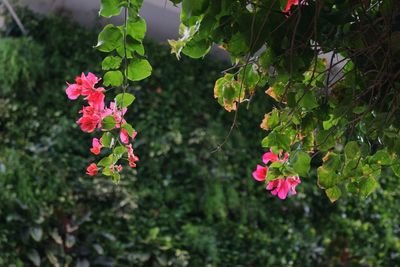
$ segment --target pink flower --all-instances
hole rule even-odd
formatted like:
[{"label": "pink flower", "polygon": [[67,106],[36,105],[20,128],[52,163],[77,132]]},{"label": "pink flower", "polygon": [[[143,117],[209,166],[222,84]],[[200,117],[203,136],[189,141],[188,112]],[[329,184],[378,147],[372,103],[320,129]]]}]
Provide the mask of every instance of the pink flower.
[{"label": "pink flower", "polygon": [[66,83],[68,84],[68,88],[66,89],[66,93],[68,97],[70,100],[74,100],[78,98],[81,94],[82,90],[81,86],[80,86],[76,84],[70,84]]},{"label": "pink flower", "polygon": [[110,107],[103,110],[101,114],[102,118],[103,118],[110,115],[114,116],[114,117],[116,121],[116,128],[120,128],[121,124],[127,123],[126,122],[123,118],[123,117],[127,110],[127,108],[120,109],[119,110],[115,104],[115,102],[110,102]]},{"label": "pink flower", "polygon": [[101,148],[103,147],[101,143],[101,142],[102,141],[97,138],[93,138],[92,143],[92,148],[90,150],[93,154],[97,155],[100,154]]},{"label": "pink flower", "polygon": [[135,162],[140,160],[139,159],[137,156],[133,155],[131,156],[129,156],[129,165],[131,168],[135,168],[137,166]]},{"label": "pink flower", "polygon": [[[286,178],[277,178],[268,182],[266,188],[267,190],[271,190],[272,195],[277,195],[281,199],[285,199],[289,193],[289,195],[293,195],[297,194],[295,189],[297,185],[301,182],[299,176],[290,176]],[[252,174],[255,180],[260,181],[265,181],[267,176],[269,167],[267,164],[271,163],[278,162],[284,163],[288,161],[289,156],[288,152],[283,154],[283,151],[280,151],[279,155],[274,153],[270,149],[270,151],[263,154],[262,160],[267,166],[256,165],[256,169]]]},{"label": "pink flower", "polygon": [[277,162],[279,160],[279,156],[271,151],[270,152],[266,152],[263,156],[262,159],[265,164],[268,164],[270,162]]},{"label": "pink flower", "polygon": [[98,110],[101,111],[104,109],[104,102],[105,96],[103,92],[104,91],[98,90],[100,91],[94,91],[85,98],[88,101],[89,105]]},{"label": "pink flower", "polygon": [[87,174],[91,176],[95,176],[97,174],[98,170],[97,165],[94,163],[93,163],[89,165],[86,170],[86,174]]},{"label": "pink flower", "polygon": [[297,194],[296,190],[295,192],[295,187],[301,182],[299,177],[297,176],[293,176],[295,177],[289,177],[286,179],[282,178],[278,178],[268,182],[266,189],[268,190],[272,190],[271,193],[273,195],[277,195],[281,199],[286,199],[286,198],[288,194],[293,195]]},{"label": "pink flower", "polygon": [[96,117],[83,116],[85,117],[81,117],[77,122],[79,124],[82,131],[85,132],[89,133],[93,132],[96,128],[98,124],[98,121]]},{"label": "pink flower", "polygon": [[288,153],[284,153],[283,159],[280,159],[280,158],[282,154],[282,150],[279,155],[276,154],[272,152],[272,150],[269,151],[271,152],[267,152],[263,155],[262,159],[265,164],[268,164],[270,162],[286,162],[288,159]]},{"label": "pink flower", "polygon": [[100,112],[95,108],[91,106],[85,106],[78,112],[83,114],[82,117],[76,122],[79,124],[82,131],[90,133],[94,131],[96,128],[100,126],[102,117],[101,116]]},{"label": "pink flower", "polygon": [[292,195],[296,195],[297,193],[295,189],[296,186],[301,183],[301,181],[299,177],[297,176],[291,176],[293,177],[288,177],[286,180],[289,185],[289,194]]},{"label": "pink flower", "polygon": [[256,169],[252,174],[255,180],[260,181],[264,181],[266,178],[268,167],[264,167],[260,165],[257,165]]},{"label": "pink flower", "polygon": [[95,76],[94,74],[89,72],[87,76],[86,77],[84,73],[83,72],[79,78],[79,76],[75,78],[75,82],[76,83],[72,84],[67,83],[69,88],[65,89],[69,99],[73,100],[77,99],[80,95],[88,96],[94,92],[99,91],[104,91],[104,88],[97,88],[97,89],[94,87],[98,82],[100,79]]},{"label": "pink flower", "polygon": [[76,79],[76,83],[82,86],[82,95],[87,96],[91,94],[92,92],[96,90],[95,87],[95,85],[101,80],[92,73],[90,71],[86,77],[84,73],[81,74],[81,77],[77,77]]},{"label": "pink flower", "polygon": [[122,143],[127,144],[129,143],[129,136],[127,130],[123,129],[121,129],[120,134],[120,138]]},{"label": "pink flower", "polygon": [[116,166],[115,167],[118,172],[121,172],[123,168],[122,165],[118,165]]},{"label": "pink flower", "polygon": [[285,12],[289,12],[292,6],[298,5],[299,4],[299,0],[288,0],[287,4],[285,8]]},{"label": "pink flower", "polygon": [[134,162],[139,161],[139,158],[136,156],[135,156],[133,151],[132,144],[130,144],[126,147],[128,148],[128,153],[129,165],[131,168],[135,168],[136,167],[136,163]]}]

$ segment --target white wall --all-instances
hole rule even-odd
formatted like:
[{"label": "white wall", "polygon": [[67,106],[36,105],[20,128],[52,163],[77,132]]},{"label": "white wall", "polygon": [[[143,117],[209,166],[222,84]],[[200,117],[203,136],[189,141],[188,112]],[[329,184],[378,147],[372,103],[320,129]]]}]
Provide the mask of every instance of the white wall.
[{"label": "white wall", "polygon": [[[105,24],[111,21],[116,22],[121,21],[121,17],[112,19],[110,20],[98,17],[98,12],[100,5],[100,0],[11,0],[9,1],[14,4],[19,3],[27,6],[33,10],[40,13],[59,12],[69,15],[75,20],[88,27],[91,27]],[[140,13],[142,17],[146,20],[148,28],[147,36],[162,42],[174,38],[178,36],[180,8],[172,5],[170,1],[160,0],[144,0],[144,3]]]}]

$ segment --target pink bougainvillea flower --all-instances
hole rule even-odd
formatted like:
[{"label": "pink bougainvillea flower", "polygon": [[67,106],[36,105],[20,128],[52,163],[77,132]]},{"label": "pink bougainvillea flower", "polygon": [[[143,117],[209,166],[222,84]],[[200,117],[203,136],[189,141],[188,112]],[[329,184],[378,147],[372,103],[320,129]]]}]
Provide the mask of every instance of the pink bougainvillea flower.
[{"label": "pink bougainvillea flower", "polygon": [[132,144],[130,144],[126,147],[128,148],[128,153],[129,165],[131,168],[135,168],[136,167],[136,163],[134,162],[139,161],[139,158],[138,157],[134,155],[134,150],[133,152]]},{"label": "pink bougainvillea flower", "polygon": [[100,79],[95,76],[94,74],[89,72],[87,76],[86,77],[84,73],[83,72],[79,78],[79,76],[75,78],[75,82],[76,83],[72,84],[67,83],[68,87],[66,91],[67,94],[69,99],[73,100],[77,99],[80,95],[87,96],[88,96],[94,92],[100,91],[104,91],[104,88],[97,88],[97,89],[94,87],[98,82]]},{"label": "pink bougainvillea flower", "polygon": [[97,174],[98,170],[98,168],[96,164],[94,163],[93,163],[89,165],[86,170],[86,174],[87,174],[91,176],[95,176]]},{"label": "pink bougainvillea flower", "polygon": [[118,172],[121,172],[123,168],[122,165],[116,165],[115,168]]},{"label": "pink bougainvillea flower", "polygon": [[69,99],[71,100],[75,100],[81,95],[82,89],[78,84],[71,84],[67,83],[68,87],[66,90],[66,93]]},{"label": "pink bougainvillea flower", "polygon": [[132,156],[129,156],[129,165],[131,168],[135,168],[137,166],[135,162],[140,160],[139,159],[139,158],[133,154]]},{"label": "pink bougainvillea flower", "polygon": [[97,155],[100,154],[101,148],[103,147],[101,143],[101,142],[102,141],[97,138],[93,138],[92,143],[92,148],[90,150],[93,154]]},{"label": "pink bougainvillea flower", "polygon": [[270,162],[277,162],[279,160],[279,156],[271,151],[269,152],[264,153],[263,157],[262,158],[262,159],[264,163],[264,164],[268,164]]},{"label": "pink bougainvillea flower", "polygon": [[285,179],[281,178],[278,178],[268,182],[266,189],[269,190],[271,190],[272,195],[279,195],[277,196],[281,199],[285,199],[286,198],[289,191],[289,187]]},{"label": "pink bougainvillea flower", "polygon": [[105,96],[103,92],[103,91],[98,90],[100,91],[94,91],[85,98],[88,101],[89,105],[100,111],[102,111],[104,108],[104,102]]},{"label": "pink bougainvillea flower", "polygon": [[302,5],[306,5],[307,4],[305,0],[288,0],[287,3],[287,4],[284,11],[285,15],[286,19],[287,18],[292,15],[291,8],[294,6]]},{"label": "pink bougainvillea flower", "polygon": [[98,120],[94,117],[84,116],[85,117],[81,117],[77,122],[80,126],[81,130],[84,132],[90,133],[94,131],[96,128],[98,124]]},{"label": "pink bougainvillea flower", "polygon": [[257,165],[256,169],[252,174],[255,180],[260,181],[264,181],[266,178],[268,167],[264,167],[260,165]]},{"label": "pink bougainvillea flower", "polygon": [[268,182],[266,189],[268,190],[272,190],[271,193],[273,195],[278,195],[279,199],[284,199],[286,198],[288,194],[293,195],[297,194],[296,190],[295,192],[295,187],[301,182],[299,177],[295,176],[293,177],[289,177],[286,179],[282,178],[278,178]]},{"label": "pink bougainvillea flower", "polygon": [[[272,195],[277,195],[281,199],[285,199],[289,193],[289,195],[293,195],[297,194],[295,189],[297,185],[301,182],[299,176],[290,176],[286,178],[277,178],[268,182],[266,188],[267,190],[271,190]],[[271,149],[270,151],[263,154],[262,160],[266,166],[257,165],[256,170],[252,174],[255,180],[260,181],[265,181],[267,176],[269,167],[269,163],[279,162],[283,163],[288,162],[289,154],[282,151],[278,154],[273,153]]]},{"label": "pink bougainvillea flower", "polygon": [[83,114],[82,117],[76,122],[79,124],[82,131],[90,133],[94,131],[97,127],[101,127],[101,120],[102,118],[99,110],[91,106],[85,106],[78,112]]},{"label": "pink bougainvillea flower", "polygon": [[271,152],[267,152],[263,155],[262,159],[264,163],[264,164],[268,164],[270,162],[285,162],[287,161],[289,156],[288,153],[284,153],[283,159],[280,158],[282,154],[282,150],[279,155],[272,152],[272,150],[269,151]]},{"label": "pink bougainvillea flower", "polygon": [[76,83],[82,86],[82,95],[86,96],[90,95],[93,91],[96,91],[95,86],[100,80],[101,79],[97,77],[92,73],[90,71],[86,77],[84,73],[81,74],[81,77],[77,77],[76,79]]},{"label": "pink bougainvillea flower", "polygon": [[117,123],[116,124],[116,128],[120,128],[122,124],[126,123],[126,121],[123,117],[125,114],[127,110],[127,108],[119,109],[118,108],[115,104],[115,102],[110,102],[110,107],[103,110],[101,115],[102,117],[103,118],[110,115],[114,116],[115,119]]},{"label": "pink bougainvillea flower", "polygon": [[120,135],[120,139],[122,143],[127,144],[129,143],[129,135],[127,131],[128,130],[122,129],[121,128]]},{"label": "pink bougainvillea flower", "polygon": [[288,0],[287,4],[285,8],[285,12],[288,13],[289,13],[290,10],[292,6],[300,5],[299,4],[299,0]]},{"label": "pink bougainvillea flower", "polygon": [[288,177],[286,180],[289,185],[289,194],[292,195],[296,195],[297,193],[295,189],[297,185],[301,183],[301,181],[299,177],[297,176],[291,176],[293,177]]},{"label": "pink bougainvillea flower", "polygon": [[[115,118],[116,124],[114,128],[119,128],[126,122],[124,118],[127,108],[119,108],[114,101],[110,103],[109,107],[106,107],[104,102],[105,98],[104,94],[106,90],[102,87],[96,87],[96,85],[101,79],[89,72],[86,76],[83,72],[81,76],[75,77],[75,83],[71,84],[67,83],[68,87],[66,93],[69,99],[74,100],[83,95],[89,106],[83,106],[79,113],[83,115],[77,121],[82,131],[90,133],[94,131],[97,128],[102,129],[102,120],[108,116],[112,116]],[[120,134],[120,140],[128,149],[128,158],[130,167],[134,168],[136,167],[136,163],[139,159],[133,152],[132,144],[129,144],[130,138],[127,129],[121,129]],[[96,155],[100,154],[102,147],[102,140],[97,138],[93,138],[92,143],[91,152]],[[93,176],[97,174],[99,169],[94,162],[87,167],[86,172],[88,175]],[[121,172],[123,168],[122,165],[113,165],[108,166],[112,172]],[[132,140],[134,139],[137,133],[134,131],[132,135]]]}]

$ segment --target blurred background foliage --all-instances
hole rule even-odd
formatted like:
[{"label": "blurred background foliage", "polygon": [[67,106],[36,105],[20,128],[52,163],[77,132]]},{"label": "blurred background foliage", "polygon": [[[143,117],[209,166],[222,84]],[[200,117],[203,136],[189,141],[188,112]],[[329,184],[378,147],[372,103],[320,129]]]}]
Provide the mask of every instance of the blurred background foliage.
[{"label": "blurred background foliage", "polygon": [[75,123],[80,105],[67,100],[65,93],[65,80],[71,81],[82,71],[100,73],[100,55],[91,48],[96,41],[96,32],[82,28],[59,14],[44,18],[25,10],[19,10],[21,17],[30,34],[23,38],[11,20],[1,36],[0,47],[0,266],[288,266],[400,266],[400,213],[399,184],[396,178],[386,175],[379,181],[381,188],[368,199],[345,197],[333,205],[316,186],[316,178],[302,180],[298,196],[282,201],[273,197],[251,178],[251,171],[261,155],[257,140],[261,140],[263,132],[258,129],[261,119],[256,114],[264,114],[268,110],[256,110],[266,106],[267,97],[258,97],[247,112],[243,109],[239,115],[239,126],[220,152],[210,153],[225,137],[232,122],[232,115],[223,111],[213,99],[213,83],[226,65],[209,58],[194,61],[186,58],[178,62],[167,47],[147,41],[146,49],[154,71],[150,78],[139,84],[133,84],[131,89],[137,98],[128,115],[139,133],[136,142],[140,163],[136,171],[126,171],[120,185],[116,186],[106,177],[90,177],[84,175],[85,169],[92,157],[87,149],[90,145],[90,137],[81,133]]}]

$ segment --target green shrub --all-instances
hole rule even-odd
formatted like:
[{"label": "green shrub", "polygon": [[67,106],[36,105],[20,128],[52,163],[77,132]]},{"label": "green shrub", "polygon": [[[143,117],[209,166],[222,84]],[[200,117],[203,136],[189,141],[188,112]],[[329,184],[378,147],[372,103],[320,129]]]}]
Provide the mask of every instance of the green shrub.
[{"label": "green shrub", "polygon": [[[283,201],[272,197],[253,180],[250,174],[262,152],[254,140],[262,140],[260,131],[243,131],[242,129],[258,128],[261,118],[255,116],[268,99],[261,95],[254,98],[249,110],[240,109],[237,127],[221,151],[211,152],[222,142],[232,123],[233,114],[225,113],[212,98],[213,83],[225,64],[208,59],[197,61],[183,59],[178,63],[168,48],[148,41],[146,50],[154,69],[152,78],[131,87],[137,98],[129,116],[139,133],[136,142],[140,160],[137,172],[125,171],[120,187],[103,177],[92,178],[84,175],[85,167],[92,158],[88,150],[90,138],[81,133],[74,122],[81,104],[68,102],[65,93],[65,80],[71,81],[82,71],[99,71],[100,55],[90,48],[96,40],[96,35],[59,16],[41,17],[22,9],[21,16],[31,35],[28,39],[19,37],[11,24],[8,29],[9,37],[0,41],[8,43],[3,54],[22,43],[32,48],[31,54],[43,54],[39,71],[35,61],[27,60],[24,69],[26,77],[34,77],[28,98],[26,88],[14,79],[7,83],[11,90],[1,88],[0,115],[0,191],[0,266],[58,266],[94,266],[399,266],[400,256],[399,221],[400,208],[399,185],[388,173],[380,183],[383,189],[367,199],[343,198],[333,206],[314,185],[316,179],[304,179],[298,188],[299,196]],[[17,62],[24,60],[24,53],[11,53]],[[19,65],[7,70],[13,74],[22,73]],[[6,66],[9,58],[0,56],[0,66]],[[0,71],[0,82],[9,79]]]}]

